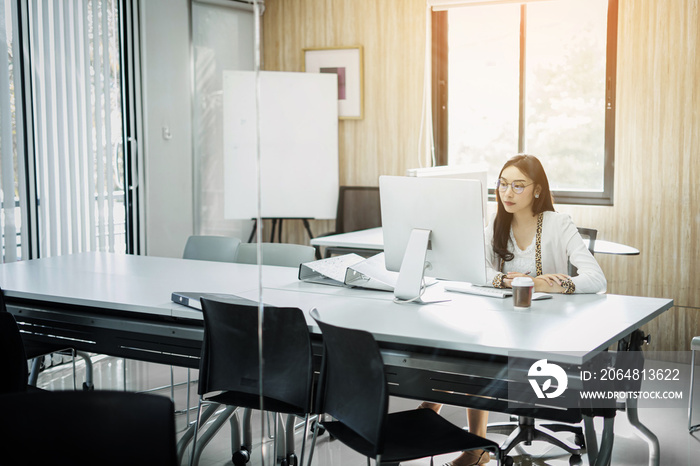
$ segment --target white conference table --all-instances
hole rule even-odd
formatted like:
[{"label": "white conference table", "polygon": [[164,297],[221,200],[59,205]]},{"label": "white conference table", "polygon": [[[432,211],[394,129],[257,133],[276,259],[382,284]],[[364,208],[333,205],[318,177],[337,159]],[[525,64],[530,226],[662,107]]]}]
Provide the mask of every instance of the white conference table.
[{"label": "white conference table", "polygon": [[[348,249],[354,249],[375,250],[379,252],[383,251],[384,247],[382,231],[382,227],[375,228],[315,238],[311,240],[310,245],[315,246]],[[639,250],[630,246],[605,240],[596,239],[594,246],[594,253],[599,254],[628,255],[639,255]],[[587,245],[588,239],[584,239]]]},{"label": "white conference table", "polygon": [[[523,411],[492,400],[462,395],[477,378],[503,379],[508,355],[537,360],[544,357],[574,370],[673,305],[670,299],[606,295],[555,295],[552,299],[534,302],[530,311],[514,311],[511,300],[445,292],[439,283],[429,288],[423,299],[451,299],[447,302],[423,305],[394,303],[390,293],[299,282],[295,268],[264,266],[261,270],[263,288],[258,287],[259,268],[254,265],[234,264],[103,253],[84,253],[0,265],[0,284],[5,291],[8,308],[22,326],[25,338],[39,343],[58,342],[86,351],[197,368],[203,332],[201,311],[170,302],[172,291],[233,294],[273,305],[298,307],[305,312],[311,332],[320,333],[308,311],[317,307],[322,318],[331,324],[362,329],[371,332],[382,348],[393,395],[482,408],[555,420],[568,419],[563,411],[545,407]],[[656,444],[656,453],[650,454],[650,464],[658,464],[658,441],[648,432],[647,442]],[[435,374],[446,375],[441,382],[435,382]],[[587,437],[589,450],[596,441]]]}]

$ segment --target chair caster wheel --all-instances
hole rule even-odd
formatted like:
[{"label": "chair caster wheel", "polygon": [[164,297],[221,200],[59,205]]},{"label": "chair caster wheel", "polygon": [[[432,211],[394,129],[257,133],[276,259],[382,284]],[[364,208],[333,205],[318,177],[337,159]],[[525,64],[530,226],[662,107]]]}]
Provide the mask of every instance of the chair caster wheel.
[{"label": "chair caster wheel", "polygon": [[572,466],[579,466],[583,465],[582,457],[579,455],[572,455],[569,460],[569,465]]},{"label": "chair caster wheel", "polygon": [[574,441],[575,444],[583,449],[584,447],[585,449],[585,439],[583,435],[579,434],[575,434]]},{"label": "chair caster wheel", "polygon": [[325,429],[321,423],[320,425],[317,421],[313,420],[311,424],[311,431],[313,432],[317,425],[318,423],[318,427],[317,436],[320,436],[324,434],[326,430]]},{"label": "chair caster wheel", "polygon": [[237,466],[241,466],[244,465],[250,461],[250,454],[248,450],[243,447],[238,451],[233,453],[232,458],[232,463]]},{"label": "chair caster wheel", "polygon": [[286,459],[287,463],[287,466],[298,466],[298,460],[297,456],[293,453],[292,453],[288,455]]},{"label": "chair caster wheel", "polygon": [[82,390],[85,391],[94,391],[94,385],[90,384],[89,386],[86,382],[83,382],[82,386]]},{"label": "chair caster wheel", "polygon": [[513,457],[509,456],[506,456],[503,462],[504,466],[513,466],[514,462]]}]

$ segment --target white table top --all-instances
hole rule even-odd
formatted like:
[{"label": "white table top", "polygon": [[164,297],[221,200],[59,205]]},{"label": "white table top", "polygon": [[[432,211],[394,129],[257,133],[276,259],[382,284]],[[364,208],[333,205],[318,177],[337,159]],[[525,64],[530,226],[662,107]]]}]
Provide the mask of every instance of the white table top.
[{"label": "white table top", "polygon": [[[418,346],[507,356],[518,350],[518,356],[539,357],[545,354],[553,361],[579,364],[671,307],[673,300],[611,295],[555,295],[552,299],[534,302],[530,311],[514,311],[511,298],[501,299],[446,292],[440,284],[429,287],[424,300],[451,299],[447,302],[424,305],[394,303],[391,293],[299,282],[296,268],[264,266],[262,270],[263,284],[262,301],[271,305],[300,307],[305,312],[312,331],[319,332],[308,312],[315,307],[328,323],[368,330],[380,341]],[[235,294],[250,299],[258,299],[258,266],[250,265],[99,253],[85,253],[0,265],[0,282],[8,298],[19,298],[190,319],[201,319],[201,312],[170,302],[172,291],[206,292]]]},{"label": "white table top", "polygon": [[[257,288],[258,272],[256,265],[239,264],[105,253],[90,252],[0,265],[0,283],[7,296],[66,304],[100,307],[121,311],[171,316],[184,307],[170,301],[172,291],[189,291],[233,294]],[[296,270],[284,267],[271,267],[264,268],[263,282],[267,287],[296,281]]]},{"label": "white table top", "polygon": [[[375,228],[322,237],[312,239],[310,243],[314,246],[366,249],[382,251],[384,247],[383,240],[382,227]],[[630,246],[609,241],[597,239],[594,246],[595,253],[605,254],[626,255],[639,255],[639,250]],[[586,245],[588,240],[584,238]]]}]

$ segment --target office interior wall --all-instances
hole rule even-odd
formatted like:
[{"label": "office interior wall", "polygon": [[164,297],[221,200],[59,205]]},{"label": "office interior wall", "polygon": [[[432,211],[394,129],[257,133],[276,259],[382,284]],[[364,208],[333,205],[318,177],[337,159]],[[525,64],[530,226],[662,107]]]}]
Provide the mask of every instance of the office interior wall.
[{"label": "office interior wall", "polygon": [[[669,1],[627,0],[619,3],[617,108],[614,207],[557,206],[558,210],[570,213],[578,225],[598,229],[599,238],[631,245],[640,249],[640,256],[596,256],[608,278],[609,293],[672,298],[677,306],[644,327],[653,334],[653,350],[687,350],[693,335],[700,335],[700,276],[695,271],[700,261],[698,229],[700,225],[700,159],[700,71],[699,0],[677,0]],[[264,66],[266,70],[302,71],[304,47],[364,46],[365,117],[361,120],[341,120],[339,125],[340,185],[376,185],[379,174],[405,174],[405,169],[415,167],[421,110],[425,25],[425,0],[267,0],[264,18]],[[303,243],[307,240],[303,229],[290,224],[286,227],[284,240]],[[314,222],[314,234],[333,229],[332,222]]]},{"label": "office interior wall", "polygon": [[181,257],[187,237],[193,233],[192,121],[191,92],[190,30],[189,0],[149,0],[141,2],[141,45],[144,127],[146,255]]},{"label": "office interior wall", "polygon": [[[339,120],[339,179],[341,185],[377,186],[379,174],[404,174],[407,168],[418,168],[418,151],[423,84],[423,69],[425,41],[425,0],[266,0],[263,18],[263,66],[265,70],[304,71],[304,48],[337,47],[363,45],[363,82],[364,118],[360,120]],[[299,222],[286,222],[282,241],[308,243],[308,237]],[[334,230],[334,221],[312,221],[313,234],[320,234]]]}]

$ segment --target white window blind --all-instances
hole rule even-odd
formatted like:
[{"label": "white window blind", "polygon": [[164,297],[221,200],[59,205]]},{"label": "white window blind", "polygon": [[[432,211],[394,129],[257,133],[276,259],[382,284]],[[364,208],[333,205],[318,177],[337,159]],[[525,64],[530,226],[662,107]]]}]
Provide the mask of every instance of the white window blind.
[{"label": "white window blind", "polygon": [[0,49],[5,57],[0,66],[0,201],[1,209],[0,218],[2,233],[2,262],[11,262],[28,256],[27,248],[28,244],[26,232],[22,227],[26,222],[25,198],[21,195],[26,189],[23,163],[18,158],[24,151],[22,126],[15,123],[22,119],[21,103],[16,100],[20,94],[21,85],[17,70],[19,51],[19,42],[16,36],[18,16],[16,10],[12,8],[14,2],[2,1],[0,5]]},{"label": "white window blind", "polygon": [[117,167],[124,167],[120,160],[122,153],[120,71],[118,20],[116,0],[86,0],[50,1],[34,0],[27,3],[26,17],[29,52],[31,58],[32,120],[34,132],[38,239],[40,256],[51,256],[93,250],[125,252],[125,237],[123,175]]}]

